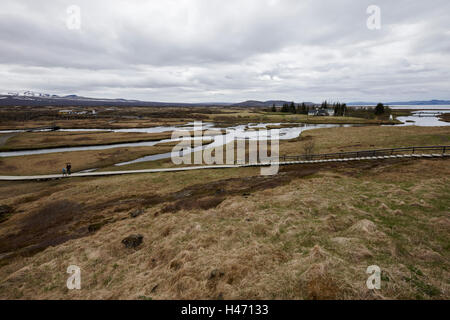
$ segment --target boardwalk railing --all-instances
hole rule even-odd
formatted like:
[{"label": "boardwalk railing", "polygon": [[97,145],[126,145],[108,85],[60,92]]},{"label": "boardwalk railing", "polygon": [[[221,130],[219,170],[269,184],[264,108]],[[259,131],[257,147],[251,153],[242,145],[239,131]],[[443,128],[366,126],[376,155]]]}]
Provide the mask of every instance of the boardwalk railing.
[{"label": "boardwalk railing", "polygon": [[439,116],[444,114],[444,112],[442,111],[421,111],[419,112],[413,112],[413,116],[424,117],[434,117]]},{"label": "boardwalk railing", "polygon": [[408,147],[396,148],[382,149],[370,150],[347,152],[334,153],[318,154],[314,154],[308,155],[308,154],[292,156],[288,156],[286,155],[280,156],[280,161],[293,161],[316,160],[339,159],[359,158],[372,157],[381,157],[398,155],[415,154],[425,154],[446,155],[450,155],[450,146],[427,146],[423,147]]},{"label": "boardwalk railing", "polygon": [[[417,156],[418,157],[437,157],[450,156],[450,146],[429,146],[425,147],[411,147],[360,151],[322,154],[290,156],[282,156],[278,159],[285,164],[294,164],[298,161],[305,161],[308,163],[316,161],[320,162],[331,161],[343,161],[358,160],[397,157],[401,158]],[[258,163],[252,163],[248,164],[242,163],[238,163],[231,165],[211,165],[205,166],[183,167],[156,169],[132,170],[123,171],[93,172],[75,173],[70,177],[82,177],[105,176],[127,174],[145,173],[166,172],[207,169],[214,169],[235,168],[238,166],[266,166],[271,164],[271,159],[267,159]],[[40,180],[62,179],[62,174],[54,174],[52,175],[26,176],[0,176],[0,181]]]}]

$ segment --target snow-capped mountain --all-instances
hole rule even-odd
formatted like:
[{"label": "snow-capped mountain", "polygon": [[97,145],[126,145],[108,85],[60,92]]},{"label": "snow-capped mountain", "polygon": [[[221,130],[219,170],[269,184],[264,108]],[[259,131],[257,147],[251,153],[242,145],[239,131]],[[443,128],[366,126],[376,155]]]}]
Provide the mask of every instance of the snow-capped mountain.
[{"label": "snow-capped mountain", "polygon": [[10,96],[29,97],[53,97],[51,96],[55,97],[57,96],[46,93],[41,93],[28,90],[25,91],[9,92],[5,94]]}]

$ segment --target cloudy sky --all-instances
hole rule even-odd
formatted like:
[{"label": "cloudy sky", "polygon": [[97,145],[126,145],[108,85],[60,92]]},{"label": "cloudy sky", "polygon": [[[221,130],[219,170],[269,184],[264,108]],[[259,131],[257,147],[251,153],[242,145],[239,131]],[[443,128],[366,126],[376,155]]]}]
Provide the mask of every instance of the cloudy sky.
[{"label": "cloudy sky", "polygon": [[[236,102],[249,99],[265,100],[278,99],[301,101],[319,101],[323,99],[346,101],[381,101],[427,99],[450,99],[450,0],[369,0],[150,0],[146,1],[112,0],[1,0],[0,13],[0,92],[27,90],[56,94],[75,94],[94,97],[127,98],[154,101],[187,102]],[[368,5],[377,5],[381,10],[381,29],[371,30],[367,27]],[[75,4],[80,10],[80,21],[74,11],[67,9]]]}]

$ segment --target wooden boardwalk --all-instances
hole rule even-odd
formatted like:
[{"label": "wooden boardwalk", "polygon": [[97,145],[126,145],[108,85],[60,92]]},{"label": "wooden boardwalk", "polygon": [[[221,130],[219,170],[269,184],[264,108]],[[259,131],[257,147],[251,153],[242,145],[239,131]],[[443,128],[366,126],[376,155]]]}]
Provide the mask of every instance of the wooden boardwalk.
[{"label": "wooden boardwalk", "polygon": [[270,162],[265,162],[235,165],[213,165],[203,166],[181,167],[175,168],[153,169],[117,171],[94,172],[74,173],[68,177],[63,177],[62,174],[25,176],[0,176],[0,181],[21,181],[34,180],[36,181],[43,180],[62,179],[80,177],[90,177],[109,176],[129,174],[149,173],[168,172],[211,169],[221,169],[247,167],[257,167],[275,165],[281,165],[306,164],[332,162],[345,162],[371,160],[400,159],[408,159],[423,158],[427,159],[436,158],[450,158],[450,154],[441,153],[429,154],[422,154],[402,154],[378,156],[364,156],[345,158],[324,159],[316,160],[309,160]]}]

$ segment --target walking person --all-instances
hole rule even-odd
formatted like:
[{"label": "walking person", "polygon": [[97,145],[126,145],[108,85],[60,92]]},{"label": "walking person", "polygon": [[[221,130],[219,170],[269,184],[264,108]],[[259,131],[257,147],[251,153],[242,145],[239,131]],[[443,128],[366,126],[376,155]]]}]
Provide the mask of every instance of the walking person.
[{"label": "walking person", "polygon": [[66,166],[67,174],[70,175],[71,175],[71,163],[67,163]]},{"label": "walking person", "polygon": [[63,177],[67,175],[66,168],[63,168],[62,171],[62,175]]}]

